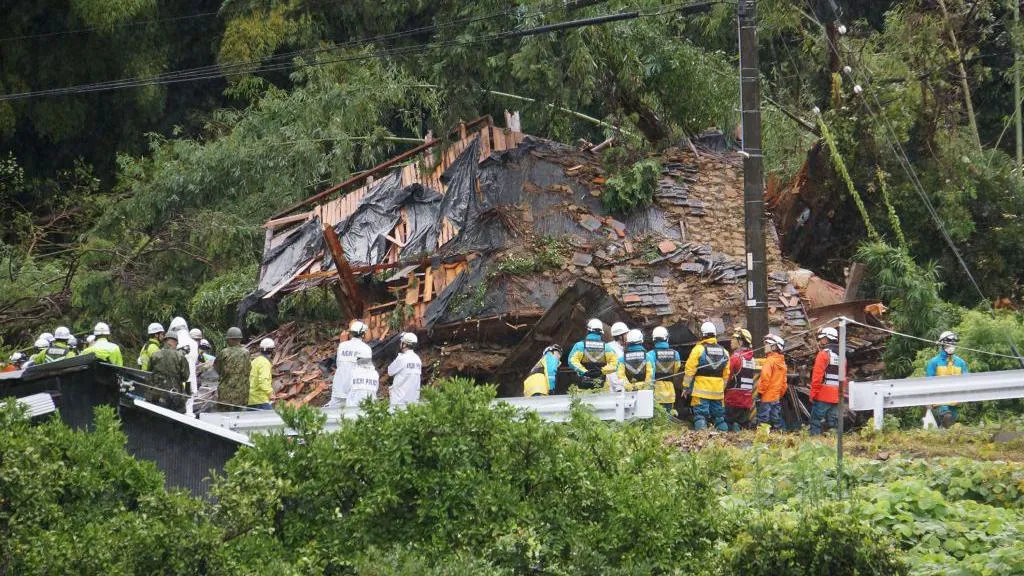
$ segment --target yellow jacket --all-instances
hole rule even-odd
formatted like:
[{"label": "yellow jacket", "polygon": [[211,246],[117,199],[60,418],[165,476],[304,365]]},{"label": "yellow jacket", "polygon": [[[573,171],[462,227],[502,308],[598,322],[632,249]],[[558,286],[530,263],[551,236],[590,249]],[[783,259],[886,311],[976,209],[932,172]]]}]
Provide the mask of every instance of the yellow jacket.
[{"label": "yellow jacket", "polygon": [[[648,352],[649,361],[655,368],[656,379],[654,386],[655,402],[662,404],[674,403],[676,399],[676,393],[674,381],[670,378],[663,377],[678,374],[681,368],[678,352],[668,347],[667,343],[656,343],[654,348]],[[658,362],[659,353],[674,357],[675,360]]]},{"label": "yellow jacket", "polygon": [[272,379],[271,362],[262,354],[252,360],[251,364],[250,375],[248,405],[256,405],[270,402],[270,397],[272,393]]},{"label": "yellow jacket", "polygon": [[719,347],[724,355],[724,365],[721,369],[719,374],[709,374],[709,372],[719,372],[706,363],[702,365],[701,360],[704,356],[706,347],[710,345],[718,346],[716,337],[709,337],[699,342],[692,350],[685,364],[684,373],[688,381],[693,378],[692,393],[695,402],[697,399],[724,400],[725,383],[730,376],[728,352],[723,348]]}]

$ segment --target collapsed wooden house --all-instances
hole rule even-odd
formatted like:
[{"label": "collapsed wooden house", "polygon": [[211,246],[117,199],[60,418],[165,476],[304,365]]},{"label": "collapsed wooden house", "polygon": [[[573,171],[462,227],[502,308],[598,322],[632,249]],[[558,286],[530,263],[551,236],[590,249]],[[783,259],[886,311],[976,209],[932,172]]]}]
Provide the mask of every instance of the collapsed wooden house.
[{"label": "collapsed wooden house", "polygon": [[[610,324],[619,319],[648,330],[658,325],[669,326],[673,342],[684,351],[694,342],[693,328],[709,318],[725,333],[745,321],[742,159],[715,134],[658,155],[662,171],[653,202],[624,214],[608,214],[602,202],[607,177],[599,154],[522,134],[517,114],[506,114],[506,127],[496,127],[490,117],[479,118],[316,195],[267,221],[265,250],[257,290],[246,298],[239,311],[272,311],[282,296],[328,285],[337,297],[342,321],[358,317],[370,325],[370,337],[382,351],[403,331],[417,331],[436,372],[466,374],[499,383],[503,394],[518,395],[522,378],[544,346],[555,341],[567,346],[582,335],[586,318],[597,317]],[[796,357],[808,346],[804,334],[832,308],[863,316],[867,302],[844,302],[844,291],[783,259],[778,238],[769,220],[767,228],[771,328],[787,338]],[[878,342],[854,338],[867,364],[877,369]]]}]

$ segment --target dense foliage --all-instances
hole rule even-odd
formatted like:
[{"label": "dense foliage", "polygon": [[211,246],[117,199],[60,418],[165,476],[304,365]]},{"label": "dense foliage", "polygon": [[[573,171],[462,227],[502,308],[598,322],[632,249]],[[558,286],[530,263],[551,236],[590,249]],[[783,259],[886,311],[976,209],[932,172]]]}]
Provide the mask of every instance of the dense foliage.
[{"label": "dense foliage", "polygon": [[[688,455],[663,442],[666,428],[657,423],[605,424],[578,408],[566,424],[545,423],[534,414],[489,404],[494,389],[453,380],[425,394],[426,402],[392,415],[385,404],[367,405],[367,415],[329,434],[322,431],[323,420],[310,410],[288,410],[284,415],[299,437],[273,435],[256,439],[254,448],[241,450],[214,483],[213,502],[201,502],[178,492],[164,492],[161,476],[152,465],[128,457],[112,411],[101,409],[93,432],[73,432],[57,420],[33,427],[10,402],[0,408],[0,572],[23,574],[64,573],[89,574],[251,574],[256,566],[261,574],[674,574],[740,575],[779,567],[830,568],[832,574],[904,574],[904,564],[888,540],[838,504],[809,514],[809,523],[797,524],[794,510],[774,505],[797,497],[795,478],[823,483],[822,451],[808,450],[788,459],[762,445],[756,452],[714,449]],[[858,544],[835,548],[823,558],[821,544],[835,540]],[[1008,516],[1002,539],[1016,523]],[[777,482],[764,483],[769,471]]]}]

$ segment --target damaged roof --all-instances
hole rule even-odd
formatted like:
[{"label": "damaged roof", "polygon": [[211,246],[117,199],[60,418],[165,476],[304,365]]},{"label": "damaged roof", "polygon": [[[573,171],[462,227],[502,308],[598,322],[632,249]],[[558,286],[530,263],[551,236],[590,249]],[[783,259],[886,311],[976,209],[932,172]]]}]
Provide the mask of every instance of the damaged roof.
[{"label": "damaged roof", "polygon": [[[400,156],[405,165],[392,160],[356,179],[337,199],[323,194],[302,212],[266,222],[267,237],[257,290],[247,298],[242,311],[282,295],[326,284],[334,284],[345,316],[360,316],[370,327],[372,339],[383,341],[409,329],[439,342],[462,338],[502,343],[515,350],[505,359],[517,368],[498,370],[518,379],[523,359],[536,356],[548,342],[580,336],[582,328],[564,327],[569,317],[596,316],[608,322],[621,319],[638,326],[679,326],[675,334],[691,334],[685,329],[711,319],[725,332],[745,322],[745,251],[741,157],[729,148],[711,145],[668,150],[656,157],[663,168],[653,203],[624,214],[608,214],[600,202],[607,176],[598,154],[494,126],[488,116],[461,126],[448,143],[433,141]],[[811,324],[810,310],[842,302],[843,290],[784,260],[773,224],[766,223],[770,324],[787,339],[806,331]],[[575,290],[576,300],[562,318],[543,319],[562,294]],[[595,290],[602,292],[614,306],[593,310]],[[544,333],[544,326],[557,327],[557,332]]]}]

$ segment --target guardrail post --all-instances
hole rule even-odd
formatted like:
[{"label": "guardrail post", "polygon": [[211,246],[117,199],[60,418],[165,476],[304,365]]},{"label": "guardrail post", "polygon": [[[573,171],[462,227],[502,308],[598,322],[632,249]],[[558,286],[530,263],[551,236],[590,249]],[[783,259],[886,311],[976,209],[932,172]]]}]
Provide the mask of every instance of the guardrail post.
[{"label": "guardrail post", "polygon": [[883,430],[884,420],[884,408],[885,396],[880,390],[876,389],[873,391],[874,395],[874,407],[873,411],[874,419],[874,430],[879,431]]},{"label": "guardrail post", "polygon": [[620,391],[616,399],[616,422],[625,422],[625,391]]}]

